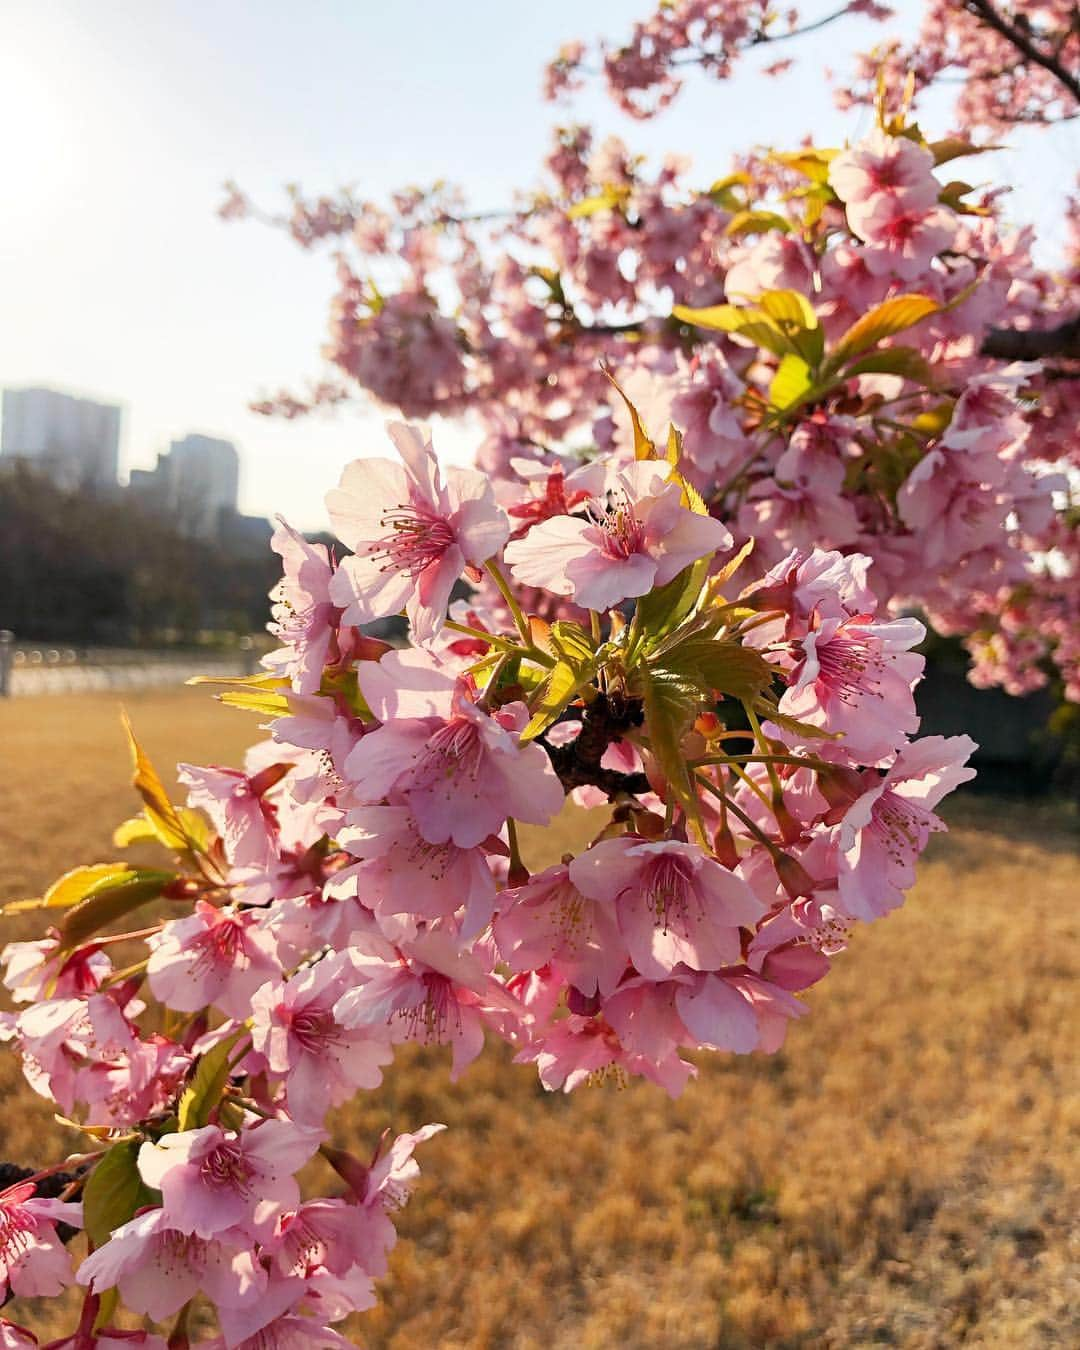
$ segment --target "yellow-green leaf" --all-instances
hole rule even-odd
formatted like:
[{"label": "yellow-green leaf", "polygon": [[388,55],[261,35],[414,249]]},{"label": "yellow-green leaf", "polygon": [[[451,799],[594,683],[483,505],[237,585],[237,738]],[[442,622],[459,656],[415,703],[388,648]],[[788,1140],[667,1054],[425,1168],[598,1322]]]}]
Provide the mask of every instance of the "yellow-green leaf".
[{"label": "yellow-green leaf", "polygon": [[896,375],[929,388],[935,384],[933,372],[925,358],[913,348],[900,346],[883,349],[867,354],[848,366],[844,373],[846,377],[868,374],[887,374]]},{"label": "yellow-green leaf", "polygon": [[671,581],[641,597],[636,606],[637,626],[646,647],[673,630],[693,609],[700,595],[702,586],[708,574],[712,557],[706,556],[679,572]]},{"label": "yellow-green leaf", "polygon": [[[134,843],[141,842],[156,841],[159,837],[145,814],[140,814],[122,822],[114,831],[113,842],[116,847],[127,847]],[[209,848],[211,841],[211,832],[208,822],[199,812],[185,807],[176,808],[176,812],[188,836],[195,841],[200,852],[204,852]]]},{"label": "yellow-green leaf", "polygon": [[648,460],[656,457],[654,444],[648,435],[641,421],[638,411],[606,365],[601,365],[603,373],[619,395],[629,412],[632,424],[636,460]]},{"label": "yellow-green leaf", "polygon": [[771,407],[779,411],[785,411],[799,404],[813,387],[814,383],[810,369],[803,357],[788,352],[782,358],[769,388],[769,402]]},{"label": "yellow-green leaf", "polygon": [[135,874],[135,869],[125,861],[79,866],[64,874],[53,883],[41,897],[10,902],[4,906],[4,913],[14,913],[44,908],[67,908],[75,905],[97,890],[106,888]]},{"label": "yellow-green leaf", "polygon": [[160,1193],[144,1184],[137,1168],[137,1155],[143,1141],[139,1139],[119,1141],[101,1157],[86,1180],[82,1195],[84,1228],[95,1248],[103,1246],[115,1230],[130,1220],[140,1208],[160,1203]]},{"label": "yellow-green leaf", "polygon": [[145,813],[159,841],[168,848],[179,850],[197,849],[195,841],[190,838],[176,809],[172,804],[151,762],[136,739],[129,719],[124,712],[123,721],[133,759],[135,770],[133,784],[143,800]]},{"label": "yellow-green leaf", "polygon": [[836,369],[875,346],[881,341],[914,326],[930,315],[936,313],[940,307],[936,301],[924,294],[912,293],[887,300],[864,315],[851,326],[839,341],[829,359],[829,368]]},{"label": "yellow-green leaf", "polygon": [[67,911],[61,926],[61,947],[71,949],[86,941],[103,928],[128,915],[145,903],[160,896],[165,887],[175,879],[175,873],[149,869],[138,869],[113,884],[99,887]]},{"label": "yellow-green leaf", "polygon": [[646,731],[650,747],[673,795],[691,819],[697,820],[699,815],[696,795],[691,788],[687,764],[681,743],[702,704],[701,692],[692,681],[686,680],[664,669],[655,669],[648,663],[644,663],[637,672],[643,700]]},{"label": "yellow-green leaf", "polygon": [[734,189],[746,186],[750,180],[749,175],[744,172],[736,172],[714,182],[706,194],[715,205],[727,210],[739,210],[745,206],[745,197]]},{"label": "yellow-green leaf", "polygon": [[724,565],[721,569],[710,577],[710,600],[718,597],[723,586],[735,573],[742,564],[752,553],[755,546],[755,540],[751,536],[742,546]]},{"label": "yellow-green leaf", "polygon": [[557,620],[550,625],[549,635],[550,651],[554,655],[581,669],[592,660],[595,649],[591,636],[581,625],[571,620]]},{"label": "yellow-green leaf", "polygon": [[743,209],[735,213],[725,227],[724,234],[730,237],[773,231],[790,232],[792,225],[786,218],[777,213],[765,210]]},{"label": "yellow-green leaf", "polygon": [[741,309],[731,305],[719,305],[697,309],[681,306],[673,306],[672,315],[679,321],[703,328],[737,335],[778,356],[796,350],[791,340],[774,321],[760,309],[749,307]]},{"label": "yellow-green leaf", "polygon": [[280,716],[288,714],[289,706],[285,693],[291,686],[287,679],[268,673],[261,673],[244,677],[194,676],[186,682],[191,685],[212,684],[228,686],[226,692],[214,696],[225,705],[270,716]]},{"label": "yellow-green leaf", "polygon": [[756,708],[763,716],[780,728],[804,739],[821,739],[832,740],[839,739],[841,733],[834,733],[779,712],[775,707],[759,703]]},{"label": "yellow-green leaf", "polygon": [[815,311],[806,297],[797,291],[789,289],[776,289],[763,292],[757,299],[757,303],[764,313],[781,325],[809,329],[815,329],[820,325]]},{"label": "yellow-green leaf", "polygon": [[794,152],[774,152],[770,158],[800,173],[805,177],[818,184],[827,184],[830,164],[839,152],[835,149],[825,149],[810,148]]},{"label": "yellow-green leaf", "polygon": [[229,1077],[229,1057],[241,1037],[248,1034],[247,1027],[240,1027],[207,1050],[198,1060],[193,1075],[181,1095],[178,1107],[178,1127],[181,1132],[202,1127],[208,1123],[210,1114],[220,1101]]},{"label": "yellow-green leaf", "polygon": [[582,678],[578,671],[565,660],[559,660],[545,675],[534,701],[532,717],[522,732],[520,738],[522,742],[528,742],[540,735],[551,725],[569,704],[581,686]]},{"label": "yellow-green leaf", "polygon": [[572,220],[590,217],[594,215],[610,211],[621,206],[627,201],[630,191],[628,187],[619,185],[607,185],[598,193],[572,204],[566,211],[567,218]]}]

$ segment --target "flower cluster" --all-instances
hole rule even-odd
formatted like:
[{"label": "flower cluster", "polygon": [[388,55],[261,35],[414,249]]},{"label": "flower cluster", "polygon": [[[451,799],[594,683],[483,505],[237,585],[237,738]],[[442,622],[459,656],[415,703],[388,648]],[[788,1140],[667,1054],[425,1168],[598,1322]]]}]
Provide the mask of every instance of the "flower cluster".
[{"label": "flower cluster", "polygon": [[[879,611],[868,555],[794,546],[763,571],[700,497],[674,428],[661,454],[630,403],[636,440],[585,466],[529,461],[494,487],[478,473],[442,469],[422,428],[391,425],[397,457],[351,463],[327,503],[345,557],[281,526],[273,543],[283,562],[265,674],[234,682],[224,700],[259,713],[266,733],[239,767],[181,765],[187,805],[173,805],[137,742],[132,743],[143,813],[118,829],[117,844],[155,838],[176,860],[169,869],[102,863],[63,876],[40,902],[63,921],[40,941],[9,943],[2,957],[14,1010],[1,1023],[31,1085],[88,1135],[92,1149],[67,1161],[59,1192],[54,1168],[24,1178],[0,1195],[0,1276],[16,1297],[86,1291],[72,1348],[189,1346],[194,1305],[212,1309],[220,1333],[199,1350],[346,1346],[335,1325],[372,1305],[396,1235],[391,1218],[419,1175],[413,1149],[444,1127],[432,1124],[380,1144],[369,1162],[333,1144],[332,1110],[380,1084],[401,1043],[446,1046],[456,1079],[494,1035],[552,1091],[640,1075],[677,1096],[698,1070],[686,1051],[774,1052],[858,924],[876,920],[900,905],[945,793],[971,776],[967,737],[916,739],[921,623]],[[980,467],[1009,435],[994,386],[976,386],[955,432],[954,456]],[[522,827],[548,827],[574,805],[596,807],[589,844],[531,872],[522,851]],[[412,641],[393,648],[363,626],[404,610]],[[127,1334],[113,1325],[120,1304],[161,1329]],[[304,1198],[297,1175],[321,1170],[333,1193]],[[2,1344],[28,1350],[33,1332],[8,1321]],[[154,900],[143,927],[116,928]]]},{"label": "flower cluster", "polygon": [[[687,161],[671,155],[654,170],[615,137],[599,143],[586,127],[559,130],[542,185],[504,216],[476,218],[445,188],[401,195],[390,215],[370,201],[295,203],[288,225],[303,244],[332,238],[343,252],[328,355],[346,382],[326,397],[360,389],[414,417],[468,411],[486,427],[478,458],[516,531],[560,507],[559,493],[588,490],[589,462],[631,443],[632,432],[605,365],[639,406],[649,434],[662,437],[670,421],[683,428],[683,471],[737,541],[760,541],[749,567],[763,571],[793,548],[827,547],[872,557],[874,593],[895,612],[915,605],[938,633],[962,636],[974,661],[973,681],[1024,691],[1053,680],[1072,699],[1080,682],[1074,637],[1077,621],[1076,505],[1080,275],[1075,259],[1049,271],[1035,262],[1033,231],[1005,224],[999,191],[970,188],[956,166],[980,150],[965,134],[931,140],[910,119],[900,78],[884,82],[877,127],[853,146],[748,155],[706,191],[691,178]],[[670,95],[680,54],[695,52],[714,75],[779,22],[745,3],[679,2],[639,25],[632,41],[603,57],[625,99]],[[948,4],[948,33],[926,46],[941,68],[956,28],[969,52],[982,30],[965,8]],[[263,409],[294,415],[303,403],[284,395]],[[1037,6],[1048,33],[1062,20],[1061,6]],[[989,96],[995,82],[972,80],[971,98]],[[557,67],[566,78],[583,53],[574,49]],[[1018,68],[995,56],[1003,82]],[[377,272],[382,292],[361,279]]]}]

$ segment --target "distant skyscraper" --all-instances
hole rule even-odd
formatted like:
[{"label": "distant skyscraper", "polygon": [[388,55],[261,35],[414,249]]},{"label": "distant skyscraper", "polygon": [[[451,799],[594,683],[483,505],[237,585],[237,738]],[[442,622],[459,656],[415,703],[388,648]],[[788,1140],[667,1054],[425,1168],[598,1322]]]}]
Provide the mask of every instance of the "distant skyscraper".
[{"label": "distant skyscraper", "polygon": [[108,491],[116,487],[121,409],[114,405],[104,404],[46,388],[4,389],[2,405],[3,415],[0,448],[4,457],[21,458],[34,465],[60,486],[69,489]]},{"label": "distant skyscraper", "polygon": [[159,456],[154,470],[133,470],[130,476],[130,489],[140,500],[165,515],[180,533],[194,538],[220,539],[225,523],[236,515],[239,473],[239,456],[232,442],[197,434],[191,434],[172,443],[168,452]]}]

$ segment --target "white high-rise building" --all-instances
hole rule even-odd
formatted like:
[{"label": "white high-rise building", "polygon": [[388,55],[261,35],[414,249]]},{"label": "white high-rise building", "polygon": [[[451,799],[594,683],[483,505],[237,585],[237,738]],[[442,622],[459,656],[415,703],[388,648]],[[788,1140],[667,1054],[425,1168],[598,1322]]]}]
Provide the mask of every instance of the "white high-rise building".
[{"label": "white high-rise building", "polygon": [[130,476],[130,490],[146,503],[167,516],[179,533],[193,538],[214,539],[221,537],[224,522],[236,514],[239,479],[239,457],[235,446],[229,441],[197,434],[190,434],[172,443],[168,452],[159,456],[153,470],[133,470]]},{"label": "white high-rise building", "polygon": [[116,488],[121,408],[45,388],[4,389],[2,404],[2,432],[0,446],[3,456],[27,460],[62,488],[103,492]]}]

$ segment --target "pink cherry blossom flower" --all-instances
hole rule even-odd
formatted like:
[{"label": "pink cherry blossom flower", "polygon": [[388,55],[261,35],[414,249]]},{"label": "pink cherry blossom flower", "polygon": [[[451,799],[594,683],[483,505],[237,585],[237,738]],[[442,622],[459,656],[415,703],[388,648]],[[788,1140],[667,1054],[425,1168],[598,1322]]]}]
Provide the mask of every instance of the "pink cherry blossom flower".
[{"label": "pink cherry blossom flower", "polygon": [[307,1316],[287,1314],[262,1327],[248,1338],[227,1341],[222,1337],[198,1343],[196,1350],[355,1350],[355,1342]]},{"label": "pink cherry blossom flower", "polygon": [[569,1093],[579,1086],[613,1079],[617,1083],[624,1084],[629,1076],[639,1074],[663,1087],[672,1098],[678,1098],[689,1079],[697,1075],[696,1067],[681,1058],[674,1050],[659,1062],[629,1051],[623,1046],[615,1029],[601,1017],[571,1014],[544,1031],[515,1056],[515,1063],[536,1063],[540,1082],[546,1090]]},{"label": "pink cherry blossom flower", "polygon": [[890,275],[909,283],[924,277],[933,259],[952,244],[956,230],[955,217],[944,209],[922,210],[908,210],[899,208],[888,199],[880,198],[872,202],[860,218],[860,228],[857,232],[867,245],[863,255],[866,267],[872,274],[880,276]]},{"label": "pink cherry blossom flower", "polygon": [[47,996],[58,998],[75,997],[95,991],[112,969],[112,963],[105,953],[91,944],[63,954],[63,960],[53,959],[61,946],[58,937],[50,936],[40,940],[8,943],[0,956],[5,972],[3,980],[14,1002],[33,1002]]},{"label": "pink cherry blossom flower", "polygon": [[98,1293],[116,1286],[126,1306],[159,1322],[171,1315],[200,1291],[221,1308],[256,1305],[267,1288],[267,1273],[255,1259],[250,1242],[242,1235],[228,1231],[210,1240],[171,1227],[165,1210],[153,1208],[114,1230],[108,1241],[83,1260],[77,1274],[78,1282]]},{"label": "pink cherry blossom flower", "polygon": [[346,1027],[359,1030],[389,1026],[394,1041],[416,1040],[423,1044],[452,1044],[452,1082],[456,1080],[482,1049],[486,1023],[516,1025],[524,1010],[483,965],[478,952],[461,952],[450,934],[439,929],[422,933],[394,958],[393,948],[383,957],[356,960],[363,982],[343,993],[334,1009],[334,1018]]},{"label": "pink cherry blossom flower", "polygon": [[931,833],[944,830],[946,826],[932,810],[943,796],[975,775],[964,763],[977,746],[969,737],[927,736],[902,750],[884,777],[869,776],[867,789],[848,809],[841,822],[838,886],[839,907],[851,917],[870,921],[897,907],[914,881],[914,866]]},{"label": "pink cherry blossom flower", "polygon": [[262,658],[263,667],[289,679],[298,694],[307,695],[318,692],[335,638],[339,612],[330,599],[330,584],[334,571],[326,545],[310,543],[278,517],[278,526],[271,540],[271,547],[283,558],[284,572],[282,579],[271,593],[273,619],[267,628],[284,643],[282,647]]},{"label": "pink cherry blossom flower", "polygon": [[356,976],[347,953],[331,954],[281,984],[265,984],[252,1001],[252,1038],[255,1049],[264,1056],[269,1072],[285,1081],[289,1114],[302,1124],[319,1125],[330,1106],[343,1103],[359,1088],[376,1088],[382,1081],[381,1065],[391,1062],[392,1054],[384,1028],[347,1029],[334,1016],[333,1007]]},{"label": "pink cherry blossom flower", "polygon": [[183,1233],[209,1239],[234,1228],[256,1237],[264,1230],[267,1213],[296,1208],[300,1194],[293,1174],[316,1152],[322,1132],[285,1121],[272,1119],[239,1131],[226,1131],[215,1125],[164,1135],[156,1142],[148,1142],[138,1151],[138,1171],[148,1186],[161,1191],[166,1224]]},{"label": "pink cherry blossom flower", "polygon": [[680,962],[696,970],[716,969],[741,958],[740,925],[755,925],[764,908],[744,881],[705,855],[697,846],[671,839],[651,842],[630,835],[601,841],[573,860],[569,867],[569,878],[585,896],[611,904],[633,964],[641,975],[663,980]]},{"label": "pink cherry blossom flower", "polygon": [[507,547],[505,556],[515,578],[526,585],[538,586],[593,610],[606,610],[628,598],[639,597],[673,579],[684,568],[697,559],[731,547],[732,537],[724,525],[708,516],[698,515],[683,505],[681,484],[670,480],[670,466],[657,460],[631,463],[611,476],[605,496],[592,502],[588,517],[560,516],[546,520]]},{"label": "pink cherry blossom flower", "polygon": [[231,1017],[244,1018],[249,1014],[251,997],[263,983],[281,976],[272,938],[258,924],[258,916],[250,910],[219,909],[200,899],[189,917],[164,923],[161,932],[147,940],[151,950],[147,973],[152,992],[166,1006],[181,1011],[196,1011],[211,1004]]},{"label": "pink cherry blossom flower", "polygon": [[121,1058],[92,1061],[80,1070],[77,1076],[76,1097],[86,1103],[86,1123],[117,1128],[133,1125],[165,1111],[173,1102],[183,1080],[190,1069],[192,1057],[189,1052],[166,1037],[155,1034],[146,1039],[134,1041]]},{"label": "pink cherry blossom flower", "polygon": [[533,876],[524,886],[503,889],[499,897],[500,913],[494,924],[494,937],[503,960],[515,972],[533,971],[552,962],[568,983],[585,994],[611,994],[626,969],[630,957],[619,931],[612,906],[586,897],[572,882],[568,867],[561,863]]},{"label": "pink cherry blossom flower", "polygon": [[934,155],[929,149],[906,137],[891,136],[876,127],[860,143],[834,157],[829,169],[829,183],[846,206],[848,222],[855,233],[864,239],[863,228],[867,208],[883,199],[906,210],[919,211],[927,210],[936,204],[940,187],[933,173]]},{"label": "pink cherry blossom flower", "polygon": [[66,1113],[72,1112],[76,1103],[98,1093],[92,1071],[102,1066],[113,1067],[124,1074],[139,1043],[137,1032],[112,992],[108,994],[95,993],[85,998],[44,1000],[26,1009],[16,1018],[15,1031],[27,1080],[35,1091],[56,1101]]},{"label": "pink cherry blossom flower", "polygon": [[404,465],[383,459],[356,460],[346,468],[338,488],[328,494],[327,505],[335,533],[354,554],[343,561],[331,586],[331,597],[344,611],[344,623],[361,624],[407,610],[415,641],[429,642],[441,628],[453,585],[467,567],[477,567],[498,552],[510,534],[508,522],[495,503],[489,480],[479,472],[450,468],[444,482],[428,435],[416,427],[391,422],[387,428]]},{"label": "pink cherry blossom flower", "polygon": [[434,1123],[423,1126],[419,1130],[398,1135],[386,1150],[381,1150],[367,1173],[362,1191],[358,1196],[359,1204],[354,1211],[354,1223],[358,1220],[353,1237],[357,1260],[367,1272],[376,1279],[386,1275],[388,1254],[396,1242],[396,1231],[389,1216],[400,1210],[407,1204],[420,1175],[419,1165],[413,1155],[419,1145],[446,1129],[446,1125]]},{"label": "pink cherry blossom flower", "polygon": [[9,1293],[19,1297],[55,1296],[71,1283],[72,1275],[71,1257],[56,1232],[56,1223],[65,1223],[78,1228],[82,1227],[82,1206],[36,1195],[33,1181],[18,1182],[0,1193],[0,1303]]},{"label": "pink cherry blossom flower", "polygon": [[760,610],[783,610],[775,619],[755,625],[745,637],[749,645],[768,645],[786,638],[790,640],[805,636],[815,618],[834,617],[839,618],[874,614],[878,602],[867,582],[872,559],[864,554],[843,555],[838,552],[815,549],[808,553],[794,548],[788,556],[768,570],[760,581],[747,588],[743,598]]},{"label": "pink cherry blossom flower", "polygon": [[[41,1350],[167,1350],[167,1343],[164,1338],[151,1332],[105,1328],[99,1331],[78,1330],[71,1336],[47,1343]],[[7,1350],[5,1342],[0,1338],[0,1347]]]},{"label": "pink cherry blossom flower", "polygon": [[426,921],[450,917],[463,907],[461,938],[473,939],[489,924],[494,910],[495,882],[483,851],[477,848],[464,849],[449,841],[434,844],[424,838],[408,806],[389,805],[358,807],[348,814],[349,825],[338,832],[338,841],[354,856],[364,861],[355,871],[358,886],[379,918],[408,915]]},{"label": "pink cherry blossom flower", "polygon": [[276,814],[273,805],[265,799],[265,793],[282,778],[284,766],[272,766],[251,777],[238,770],[213,766],[203,767],[182,763],[178,767],[177,779],[189,788],[188,801],[191,806],[205,809],[223,839],[226,853],[231,862],[238,865],[266,866],[274,855],[277,832]]},{"label": "pink cherry blossom flower", "polygon": [[529,716],[523,704],[510,704],[490,715],[461,693],[457,693],[450,717],[394,720],[363,737],[350,755],[345,768],[356,793],[375,803],[397,792],[407,803],[424,838],[434,844],[449,842],[468,850],[499,831],[508,816],[527,823],[546,824],[563,805],[564,791],[543,748],[533,743],[520,744],[518,737]]},{"label": "pink cherry blossom flower", "polygon": [[780,703],[780,712],[832,733],[842,733],[844,750],[860,762],[874,764],[896,750],[919,725],[912,691],[923,672],[924,657],[909,650],[925,638],[925,627],[913,617],[882,622],[856,617],[824,619],[803,638],[796,649],[802,654]]}]

